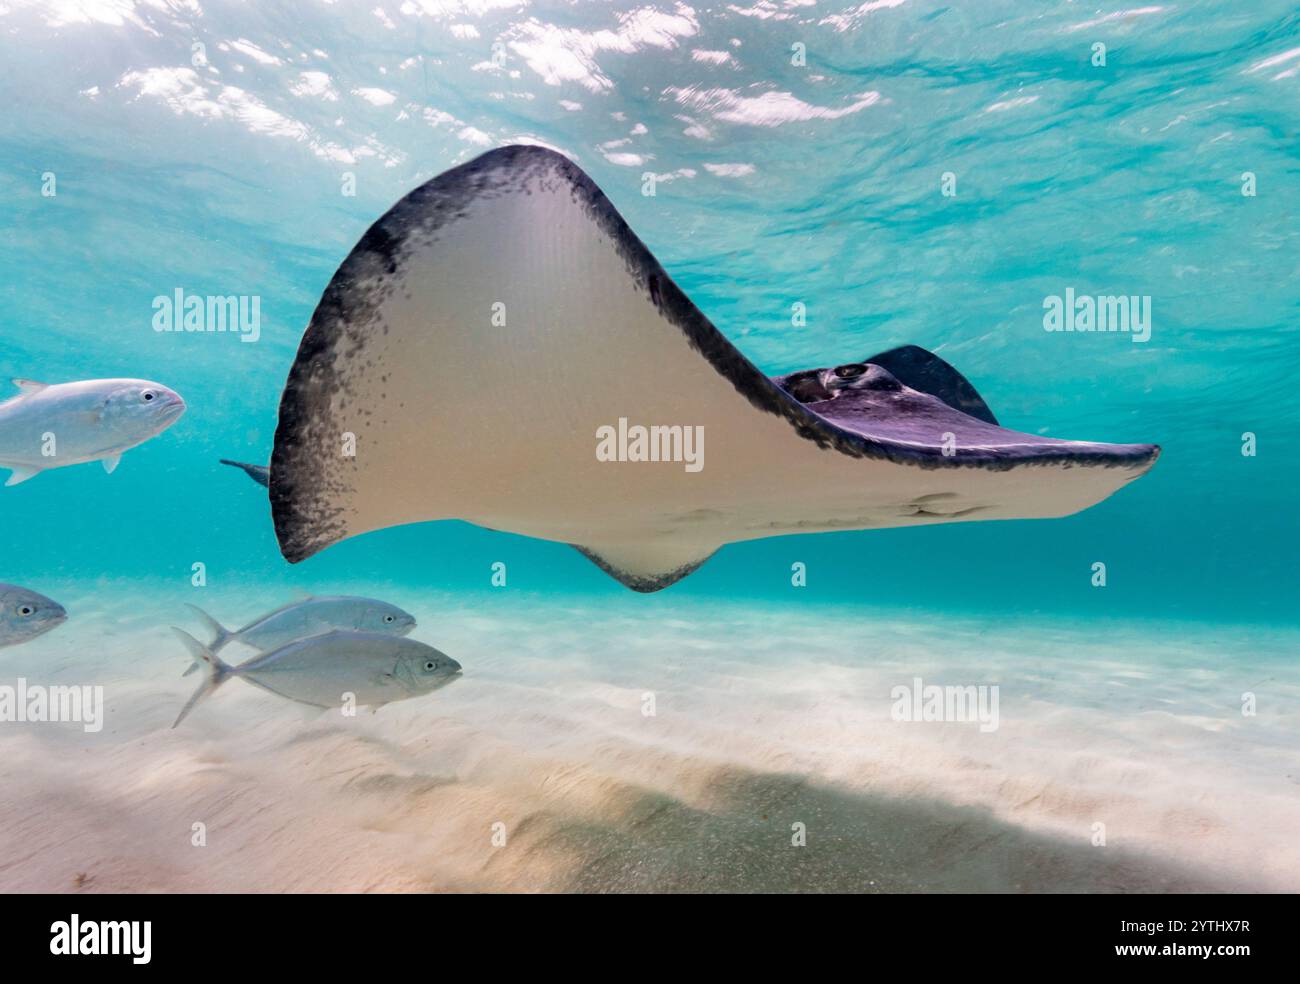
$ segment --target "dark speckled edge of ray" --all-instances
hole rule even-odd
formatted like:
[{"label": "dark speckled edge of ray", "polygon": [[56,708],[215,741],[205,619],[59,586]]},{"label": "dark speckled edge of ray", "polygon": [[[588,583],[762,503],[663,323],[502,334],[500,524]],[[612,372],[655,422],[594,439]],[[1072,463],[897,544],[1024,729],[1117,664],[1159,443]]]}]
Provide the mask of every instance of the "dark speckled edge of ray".
[{"label": "dark speckled edge of ray", "polygon": [[365,332],[403,263],[412,236],[427,237],[465,214],[471,202],[515,189],[537,176],[566,180],[574,197],[610,239],[638,288],[644,290],[666,320],[683,332],[690,344],[756,409],[783,417],[800,436],[829,451],[927,469],[970,468],[1001,470],[1028,465],[1138,468],[1154,459],[1159,448],[1138,445],[1129,450],[1029,446],[1013,451],[962,447],[953,455],[945,455],[940,448],[878,440],[840,428],[799,404],[756,368],[716,328],[673,281],[591,178],[563,155],[540,146],[516,145],[496,149],[434,178],[409,193],[374,223],[346,258],[324,292],[303,338],[283,391],[271,467],[270,497],[277,536],[285,559],[295,564],[342,538],[346,530],[341,509],[330,504],[331,489],[322,463],[312,456],[325,434],[319,430],[335,393],[348,393],[334,362],[346,342],[351,353],[364,347]]}]

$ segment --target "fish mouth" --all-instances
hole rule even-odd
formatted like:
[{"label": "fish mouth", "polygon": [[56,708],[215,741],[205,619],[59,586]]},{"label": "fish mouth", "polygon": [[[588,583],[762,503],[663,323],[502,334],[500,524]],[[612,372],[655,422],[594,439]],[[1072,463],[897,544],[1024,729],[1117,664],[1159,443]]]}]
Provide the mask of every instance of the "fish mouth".
[{"label": "fish mouth", "polygon": [[179,418],[187,410],[187,406],[184,400],[180,396],[176,396],[162,405],[158,411],[159,417],[166,422],[171,422]]},{"label": "fish mouth", "polygon": [[32,627],[29,638],[33,639],[43,635],[56,629],[68,621],[68,616],[66,612],[56,614],[50,614]]},{"label": "fish mouth", "polygon": [[445,674],[437,684],[437,689],[441,689],[452,684],[461,678],[463,674],[462,669],[456,669],[449,673]]}]

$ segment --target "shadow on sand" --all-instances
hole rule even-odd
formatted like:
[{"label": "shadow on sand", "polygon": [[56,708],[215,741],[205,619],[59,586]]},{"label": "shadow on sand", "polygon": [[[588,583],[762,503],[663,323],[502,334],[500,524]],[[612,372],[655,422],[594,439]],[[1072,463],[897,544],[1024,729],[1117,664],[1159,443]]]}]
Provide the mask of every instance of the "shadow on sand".
[{"label": "shadow on sand", "polygon": [[[1032,832],[998,819],[986,810],[915,799],[892,799],[841,790],[792,775],[752,773],[727,766],[710,775],[701,806],[692,806],[664,794],[622,784],[610,789],[597,810],[562,813],[545,808],[531,813],[513,832],[510,846],[484,867],[490,881],[505,889],[586,892],[1048,892],[1097,893],[1242,891],[1243,887],[1216,875],[1116,846],[1093,847],[1087,825],[1072,842]],[[806,847],[792,846],[796,822],[806,826]]]}]

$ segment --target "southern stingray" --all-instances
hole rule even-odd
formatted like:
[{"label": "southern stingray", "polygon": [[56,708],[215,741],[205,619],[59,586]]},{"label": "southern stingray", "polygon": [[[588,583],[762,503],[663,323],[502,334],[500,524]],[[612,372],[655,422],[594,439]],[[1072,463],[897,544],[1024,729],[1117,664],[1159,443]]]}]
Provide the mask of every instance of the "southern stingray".
[{"label": "southern stingray", "polygon": [[[591,179],[567,157],[537,146],[509,146],[446,172],[408,194],[372,225],[335,273],[312,317],[283,391],[269,479],[272,512],[282,554],[294,564],[350,536],[403,524],[448,518],[574,545],[608,573],[636,591],[656,591],[688,575],[724,543],[788,534],[935,524],[966,520],[1061,517],[1098,503],[1154,465],[1159,447],[1060,440],[1004,429],[968,381],[938,356],[911,345],[838,365],[768,378],[746,359],[682,292]],[[672,459],[684,435],[700,440],[697,468]],[[602,437],[618,433],[620,454],[600,453]],[[624,453],[629,432],[642,451]]]}]

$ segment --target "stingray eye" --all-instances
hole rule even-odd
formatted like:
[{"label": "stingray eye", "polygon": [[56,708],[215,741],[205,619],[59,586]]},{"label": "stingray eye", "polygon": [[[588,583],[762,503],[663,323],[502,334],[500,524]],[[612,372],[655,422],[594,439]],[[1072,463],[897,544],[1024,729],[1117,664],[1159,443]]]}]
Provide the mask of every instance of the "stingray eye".
[{"label": "stingray eye", "polygon": [[23,617],[27,617],[34,614],[34,610],[31,606],[23,605],[18,608],[18,614]]},{"label": "stingray eye", "polygon": [[841,379],[851,379],[862,375],[867,370],[864,364],[847,364],[834,368],[835,376]]},{"label": "stingray eye", "polygon": [[156,394],[150,390],[145,390],[142,394],[142,400],[147,403],[155,400]]},{"label": "stingray eye", "polygon": [[436,663],[431,660],[424,663],[424,669],[428,672],[433,672],[436,668]]}]

